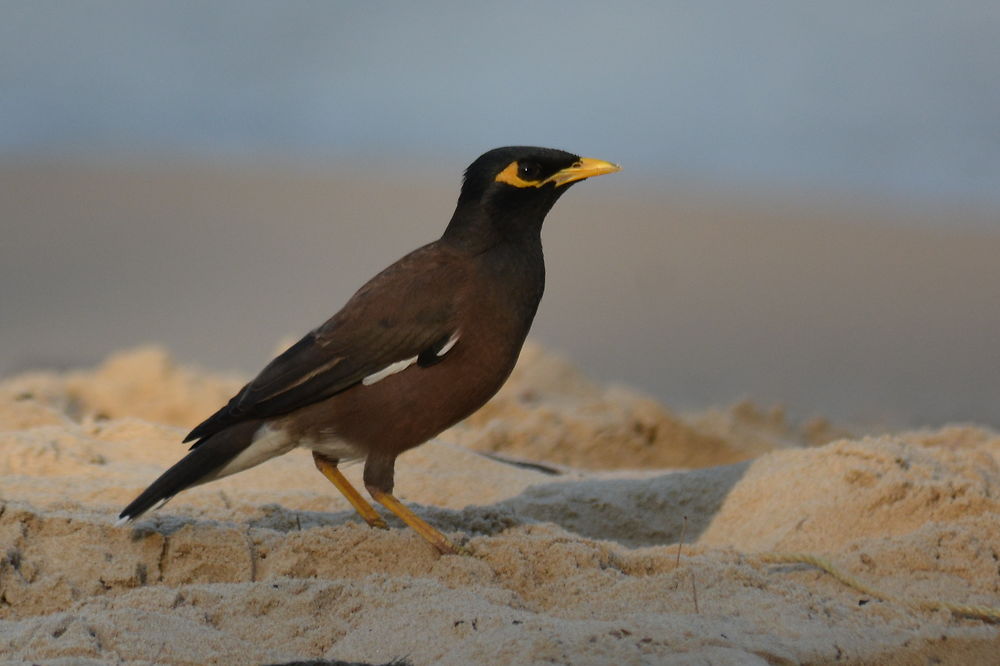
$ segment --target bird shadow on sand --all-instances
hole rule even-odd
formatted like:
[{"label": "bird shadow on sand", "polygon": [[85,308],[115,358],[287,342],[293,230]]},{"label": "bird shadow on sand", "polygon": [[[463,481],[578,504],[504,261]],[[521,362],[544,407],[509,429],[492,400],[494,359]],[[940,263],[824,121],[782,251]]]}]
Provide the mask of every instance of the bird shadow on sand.
[{"label": "bird shadow on sand", "polygon": [[554,523],[571,532],[590,538],[614,541],[630,547],[637,547],[677,543],[683,537],[692,542],[703,533],[718,512],[733,486],[741,479],[752,462],[746,461],[725,466],[673,472],[641,479],[590,479],[565,483],[553,483],[529,487],[523,493],[499,504],[509,506],[517,516],[537,521]]},{"label": "bird shadow on sand", "polygon": [[[416,513],[446,532],[459,532],[474,536],[491,536],[516,526],[549,522],[586,538],[613,541],[629,547],[637,547],[677,543],[684,534],[684,540],[695,541],[704,532],[718,512],[733,486],[741,479],[751,460],[730,465],[686,471],[676,471],[639,479],[632,478],[565,480],[531,486],[519,495],[491,505],[469,506],[459,511],[422,505],[411,505]],[[329,526],[334,527],[359,520],[352,510],[331,513],[292,510],[275,504],[261,507],[261,514],[247,522],[251,527],[286,532]],[[402,528],[403,524],[392,516],[386,515],[392,528]],[[169,527],[163,523],[159,530]]]}]

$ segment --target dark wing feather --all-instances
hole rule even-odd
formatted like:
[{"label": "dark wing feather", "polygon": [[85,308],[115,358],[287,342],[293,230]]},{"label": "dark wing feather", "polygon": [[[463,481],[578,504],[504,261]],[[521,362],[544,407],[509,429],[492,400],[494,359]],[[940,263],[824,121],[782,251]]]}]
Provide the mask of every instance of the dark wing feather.
[{"label": "dark wing feather", "polygon": [[455,330],[457,304],[462,285],[466,283],[462,262],[456,261],[456,256],[434,243],[413,252],[380,273],[359,290],[336,315],[273,360],[225,406],[193,430],[184,441],[204,438],[244,420],[274,417],[331,397],[358,384],[363,378],[399,361],[421,355],[426,350],[441,346]]}]

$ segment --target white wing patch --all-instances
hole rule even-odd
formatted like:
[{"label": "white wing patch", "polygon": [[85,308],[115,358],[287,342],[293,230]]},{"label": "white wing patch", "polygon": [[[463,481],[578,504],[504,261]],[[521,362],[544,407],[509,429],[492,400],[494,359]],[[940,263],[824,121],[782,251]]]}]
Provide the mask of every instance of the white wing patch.
[{"label": "white wing patch", "polygon": [[448,340],[445,344],[436,354],[439,357],[444,356],[447,352],[451,350],[458,341],[460,337],[460,331],[455,331]]},{"label": "white wing patch", "polygon": [[362,385],[369,386],[391,375],[395,374],[404,370],[415,363],[419,357],[415,356],[411,358],[393,363],[380,370],[362,379]]},{"label": "white wing patch", "polygon": [[[387,366],[381,370],[367,376],[362,379],[362,384],[366,386],[372,385],[391,375],[401,372],[417,362],[419,356],[414,357],[393,363]],[[460,336],[460,332],[456,331],[450,337],[444,345],[436,353],[437,358],[443,356],[451,350],[458,341]]]}]

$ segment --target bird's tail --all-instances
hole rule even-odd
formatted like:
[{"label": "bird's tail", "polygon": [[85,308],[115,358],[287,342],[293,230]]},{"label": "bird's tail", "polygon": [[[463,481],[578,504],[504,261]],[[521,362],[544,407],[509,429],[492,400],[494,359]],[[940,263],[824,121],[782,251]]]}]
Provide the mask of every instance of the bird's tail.
[{"label": "bird's tail", "polygon": [[196,443],[185,457],[168,469],[122,511],[116,524],[122,525],[138,517],[158,504],[163,505],[176,494],[186,489],[215,479],[219,470],[247,447],[252,442],[253,434],[260,425],[256,422],[239,424],[221,431]]}]

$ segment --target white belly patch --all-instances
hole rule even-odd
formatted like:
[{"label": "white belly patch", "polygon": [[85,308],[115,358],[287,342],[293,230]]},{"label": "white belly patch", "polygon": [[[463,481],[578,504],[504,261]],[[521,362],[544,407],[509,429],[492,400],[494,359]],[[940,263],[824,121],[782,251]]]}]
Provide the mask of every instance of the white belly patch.
[{"label": "white belly patch", "polygon": [[287,453],[296,447],[300,447],[319,452],[332,459],[345,460],[364,458],[363,453],[342,439],[331,436],[320,439],[293,439],[287,432],[263,425],[256,432],[250,445],[215,473],[211,478],[216,479],[237,473],[258,465],[270,459]]},{"label": "white belly patch", "polygon": [[311,439],[303,440],[299,445],[303,448],[322,454],[328,458],[342,462],[346,462],[360,460],[365,458],[365,453],[357,447],[342,439],[332,436],[328,436],[315,440]]}]

